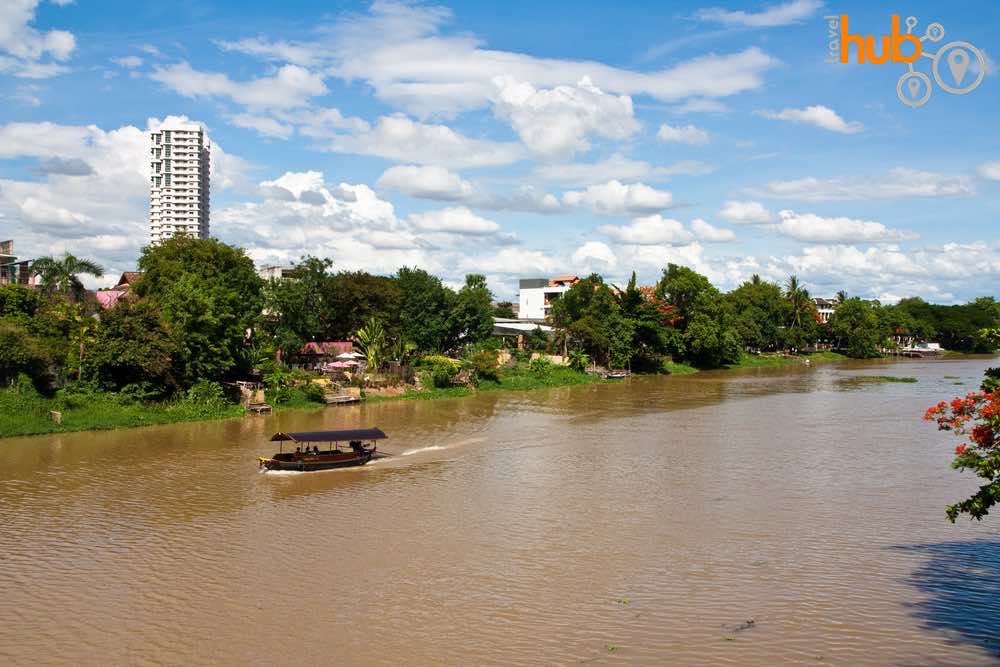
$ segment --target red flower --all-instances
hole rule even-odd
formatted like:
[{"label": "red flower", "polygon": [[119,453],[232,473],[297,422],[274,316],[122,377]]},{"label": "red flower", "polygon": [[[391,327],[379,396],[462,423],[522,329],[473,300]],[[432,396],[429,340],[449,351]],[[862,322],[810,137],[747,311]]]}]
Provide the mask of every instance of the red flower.
[{"label": "red flower", "polygon": [[955,453],[958,457],[965,453],[966,449],[966,445],[962,444],[959,445],[955,447]]}]

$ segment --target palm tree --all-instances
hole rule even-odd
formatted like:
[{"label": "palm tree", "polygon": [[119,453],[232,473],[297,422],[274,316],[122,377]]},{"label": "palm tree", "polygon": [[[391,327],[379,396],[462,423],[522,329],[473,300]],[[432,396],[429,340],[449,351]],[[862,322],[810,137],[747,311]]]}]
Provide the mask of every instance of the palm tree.
[{"label": "palm tree", "polygon": [[847,292],[844,290],[839,290],[836,294],[836,300],[839,306],[847,300],[848,296]]},{"label": "palm tree", "polygon": [[750,282],[750,284],[756,286],[760,285],[762,281],[759,275],[760,274],[753,273]]},{"label": "palm tree", "polygon": [[378,319],[372,317],[364,326],[356,332],[355,337],[366,358],[368,369],[372,372],[378,371],[383,359],[386,344],[384,327]]},{"label": "palm tree", "polygon": [[85,289],[77,274],[88,274],[98,278],[103,277],[103,268],[98,264],[90,260],[78,258],[67,252],[61,259],[49,256],[39,258],[33,261],[31,265],[32,275],[40,277],[42,287],[48,291],[61,294],[71,301],[78,301],[82,299]]},{"label": "palm tree", "polygon": [[786,298],[791,306],[791,327],[800,327],[805,318],[809,313],[811,309],[810,297],[809,293],[801,284],[795,275],[791,275],[786,285]]}]

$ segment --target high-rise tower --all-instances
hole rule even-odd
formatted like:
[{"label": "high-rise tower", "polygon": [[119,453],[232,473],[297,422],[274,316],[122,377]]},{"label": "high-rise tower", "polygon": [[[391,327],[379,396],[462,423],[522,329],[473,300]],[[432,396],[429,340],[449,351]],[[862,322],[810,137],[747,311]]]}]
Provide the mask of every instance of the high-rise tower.
[{"label": "high-rise tower", "polygon": [[155,244],[173,236],[183,234],[199,238],[209,238],[210,204],[210,144],[203,128],[196,124],[178,124],[165,125],[151,133],[151,170],[150,223],[151,243]]}]

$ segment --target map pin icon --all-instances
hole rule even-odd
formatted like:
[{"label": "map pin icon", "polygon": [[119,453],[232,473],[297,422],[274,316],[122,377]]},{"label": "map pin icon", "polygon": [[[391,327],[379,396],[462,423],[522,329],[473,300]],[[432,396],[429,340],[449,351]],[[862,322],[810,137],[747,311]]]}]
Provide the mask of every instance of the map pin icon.
[{"label": "map pin icon", "polygon": [[960,86],[968,68],[970,63],[969,55],[964,49],[956,48],[948,56],[948,66],[954,78],[956,85]]},{"label": "map pin icon", "polygon": [[916,99],[920,86],[920,82],[917,78],[912,78],[907,81],[908,90],[909,88],[910,97]]}]

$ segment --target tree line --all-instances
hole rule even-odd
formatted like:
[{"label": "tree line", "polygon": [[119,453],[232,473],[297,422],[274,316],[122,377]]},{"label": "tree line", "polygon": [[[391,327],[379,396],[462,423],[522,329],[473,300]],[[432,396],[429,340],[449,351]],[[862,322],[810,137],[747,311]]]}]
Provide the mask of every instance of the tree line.
[{"label": "tree line", "polygon": [[[70,256],[37,259],[33,266],[41,287],[0,286],[0,383],[7,385],[24,373],[43,389],[84,381],[102,390],[130,392],[145,398],[165,397],[200,382],[245,378],[255,370],[284,363],[308,341],[353,339],[373,367],[430,354],[457,356],[503,344],[492,336],[494,316],[511,316],[511,303],[494,305],[483,275],[470,274],[458,290],[420,268],[403,267],[391,276],[335,270],[330,261],[308,256],[296,264],[289,279],[263,281],[245,251],[216,241],[180,237],[144,249],[137,265],[142,276],[129,293],[106,312],[86,296],[79,275],[101,275],[101,266]],[[905,336],[938,341],[950,349],[965,352],[994,352],[997,340],[982,332],[998,327],[1000,307],[991,296],[962,305],[934,305],[915,297],[890,306],[842,295],[829,323],[820,323],[812,298],[793,275],[782,285],[755,277],[729,292],[720,291],[704,276],[687,267],[669,263],[656,285],[637,286],[635,275],[621,288],[594,274],[577,282],[554,303],[551,316],[554,336],[537,331],[526,338],[530,348],[569,355],[577,368],[589,362],[656,373],[671,359],[707,369],[732,364],[748,353],[809,350],[822,342],[855,357],[875,357]]]},{"label": "tree line", "polygon": [[963,305],[935,305],[914,296],[891,306],[838,293],[836,307],[828,322],[821,322],[814,300],[794,275],[782,285],[754,276],[730,292],[721,292],[704,276],[687,267],[669,264],[655,286],[637,287],[634,273],[624,289],[608,283],[596,273],[576,283],[552,305],[552,318],[564,348],[581,347],[591,358],[612,366],[655,371],[661,369],[665,356],[706,369],[737,363],[742,354],[768,352],[803,352],[821,345],[855,358],[877,357],[909,341],[938,341],[947,349],[962,352],[994,352],[998,343],[987,333],[1000,322],[1000,305],[993,297],[982,297]]}]

